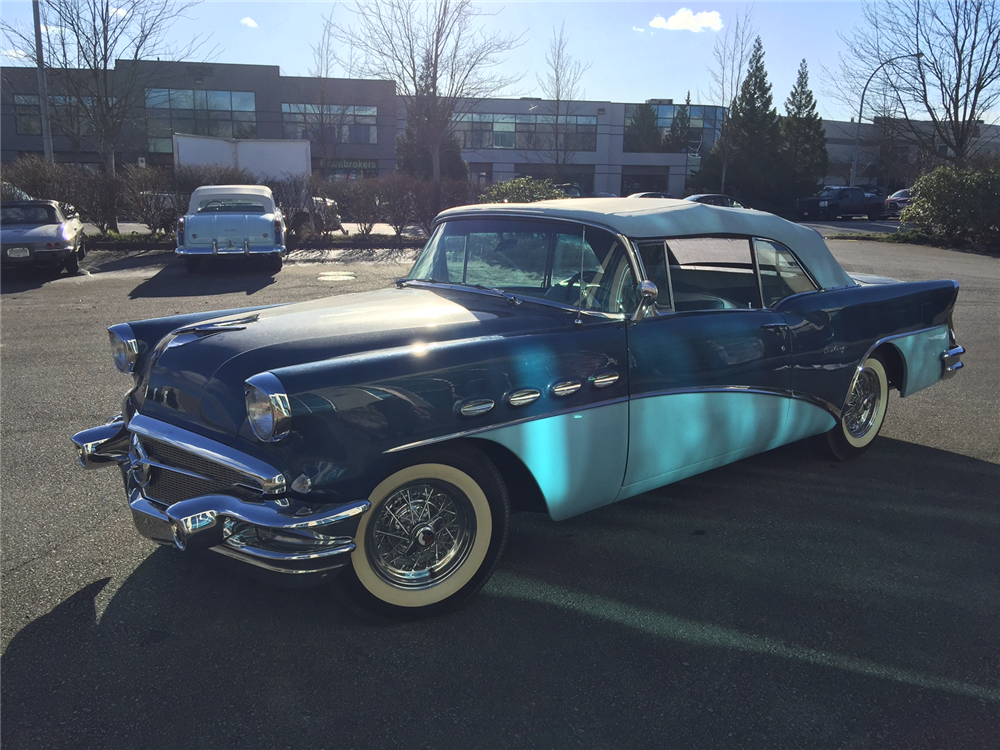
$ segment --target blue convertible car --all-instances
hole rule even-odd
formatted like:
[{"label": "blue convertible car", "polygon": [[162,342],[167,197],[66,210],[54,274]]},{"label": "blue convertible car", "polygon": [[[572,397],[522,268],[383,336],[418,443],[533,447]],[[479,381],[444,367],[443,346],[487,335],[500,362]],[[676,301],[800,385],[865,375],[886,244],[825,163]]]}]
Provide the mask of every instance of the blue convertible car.
[{"label": "blue convertible car", "polygon": [[543,510],[558,521],[787,443],[818,435],[838,459],[866,451],[884,423],[890,387],[908,396],[954,374],[963,364],[950,319],[959,287],[952,281],[855,280],[839,266],[817,233],[769,214],[668,199],[581,199],[454,208],[438,216],[434,232],[408,276],[389,289],[289,305],[194,314],[115,325],[110,330],[114,362],[131,379],[119,418],[73,437],[83,467],[119,466],[136,525],[143,536],[184,550],[209,549],[290,581],[305,583],[332,577],[355,604],[384,616],[406,617],[448,609],[479,591],[499,562],[512,509]]}]

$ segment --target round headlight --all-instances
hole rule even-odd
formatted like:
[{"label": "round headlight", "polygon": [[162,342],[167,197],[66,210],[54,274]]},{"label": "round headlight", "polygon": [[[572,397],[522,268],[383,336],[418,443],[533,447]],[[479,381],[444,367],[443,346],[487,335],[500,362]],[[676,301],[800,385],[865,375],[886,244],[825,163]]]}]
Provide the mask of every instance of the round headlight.
[{"label": "round headlight", "polygon": [[245,386],[245,396],[248,421],[255,436],[263,442],[276,442],[289,434],[291,414],[288,398],[280,381],[271,373],[262,373],[247,380]]},{"label": "round headlight", "polygon": [[128,324],[118,324],[108,329],[113,360],[117,369],[124,373],[133,373],[139,354],[139,343]]}]

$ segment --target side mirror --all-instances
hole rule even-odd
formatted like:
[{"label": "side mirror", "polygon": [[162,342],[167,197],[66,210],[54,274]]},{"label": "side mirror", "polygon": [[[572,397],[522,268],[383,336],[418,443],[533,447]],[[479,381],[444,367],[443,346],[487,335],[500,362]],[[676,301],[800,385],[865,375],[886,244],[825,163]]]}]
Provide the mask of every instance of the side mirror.
[{"label": "side mirror", "polygon": [[644,280],[638,284],[637,290],[639,298],[639,303],[636,311],[633,317],[633,322],[639,322],[644,318],[647,311],[655,302],[658,296],[658,289],[655,283],[648,280]]}]

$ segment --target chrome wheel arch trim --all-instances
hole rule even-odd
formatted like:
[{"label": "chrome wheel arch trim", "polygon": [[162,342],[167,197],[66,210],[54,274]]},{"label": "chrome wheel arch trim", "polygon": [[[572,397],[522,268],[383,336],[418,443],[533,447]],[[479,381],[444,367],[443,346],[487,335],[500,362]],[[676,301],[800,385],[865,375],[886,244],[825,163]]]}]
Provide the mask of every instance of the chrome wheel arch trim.
[{"label": "chrome wheel arch trim", "polygon": [[277,495],[285,492],[288,484],[284,473],[275,467],[229,446],[176,426],[137,413],[128,424],[128,429],[142,437],[165,442],[198,456],[248,476],[259,482],[261,491],[268,495]]}]

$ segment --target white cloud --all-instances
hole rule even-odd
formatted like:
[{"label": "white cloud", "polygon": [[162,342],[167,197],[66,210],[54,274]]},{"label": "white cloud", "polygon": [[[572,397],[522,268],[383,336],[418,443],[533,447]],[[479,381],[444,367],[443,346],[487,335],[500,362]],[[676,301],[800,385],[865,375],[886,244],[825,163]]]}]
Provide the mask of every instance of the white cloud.
[{"label": "white cloud", "polygon": [[636,27],[635,26],[631,29],[636,32],[642,33],[646,30],[642,29],[644,28]]},{"label": "white cloud", "polygon": [[115,16],[124,17],[128,15],[128,10],[121,8],[111,8],[111,14]]},{"label": "white cloud", "polygon": [[246,17],[241,19],[239,23],[250,28],[258,28],[258,25],[256,21],[250,17]]},{"label": "white cloud", "polygon": [[17,60],[21,61],[30,59],[30,56],[26,53],[20,50],[14,49],[3,50],[2,55],[5,57],[13,60]]},{"label": "white cloud", "polygon": [[652,28],[676,31],[684,31],[701,32],[708,28],[714,31],[720,31],[723,25],[719,12],[714,11],[694,13],[686,8],[682,8],[667,20],[661,16],[656,16],[649,24]]}]

